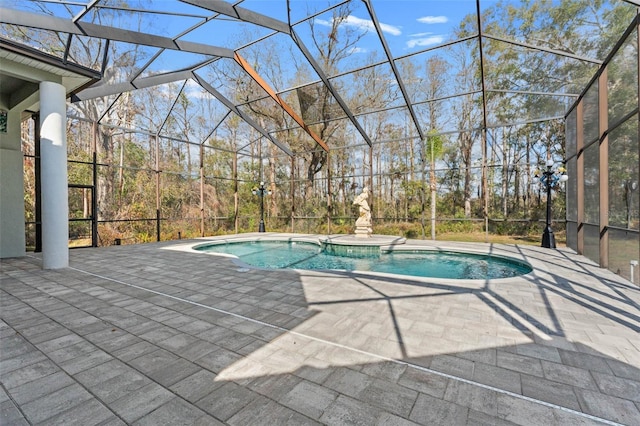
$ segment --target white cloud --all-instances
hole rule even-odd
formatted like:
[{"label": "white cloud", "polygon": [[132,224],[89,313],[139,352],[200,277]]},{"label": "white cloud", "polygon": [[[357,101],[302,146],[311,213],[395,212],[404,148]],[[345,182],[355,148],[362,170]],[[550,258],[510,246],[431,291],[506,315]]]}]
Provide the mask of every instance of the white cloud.
[{"label": "white cloud", "polygon": [[429,24],[439,24],[448,22],[448,18],[445,16],[423,16],[425,17],[418,18],[417,21],[422,23]]},{"label": "white cloud", "polygon": [[421,38],[412,39],[407,41],[407,47],[412,48],[418,46],[427,46],[439,44],[444,41],[444,36],[437,35]]},{"label": "white cloud", "polygon": [[213,97],[195,81],[191,79],[189,79],[186,84],[185,91],[189,98],[209,99]]},{"label": "white cloud", "polygon": [[364,53],[368,52],[367,51],[367,49],[359,47],[353,47],[350,51],[351,54]]},{"label": "white cloud", "polygon": [[[343,24],[361,29],[367,31],[371,32],[375,31],[375,27],[372,21],[370,20],[359,18],[353,15],[349,15],[344,19]],[[397,36],[401,35],[401,29],[395,26],[387,24],[380,23],[380,25],[382,32],[392,35]],[[325,26],[331,26],[332,22],[333,21],[329,21],[320,19],[316,19],[315,23]]]}]

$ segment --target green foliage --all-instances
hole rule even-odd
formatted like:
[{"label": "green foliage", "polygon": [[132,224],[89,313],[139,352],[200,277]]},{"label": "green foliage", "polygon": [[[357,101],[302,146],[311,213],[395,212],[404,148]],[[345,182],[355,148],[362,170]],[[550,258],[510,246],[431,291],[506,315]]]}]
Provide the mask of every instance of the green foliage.
[{"label": "green foliage", "polygon": [[406,238],[420,238],[422,234],[422,230],[419,223],[405,222],[391,223],[393,222],[387,222],[379,223],[377,222],[374,224],[375,228],[374,232],[377,234],[388,235],[402,236]]},{"label": "green foliage", "polygon": [[480,230],[479,229],[479,223],[466,220],[451,220],[449,221],[439,221],[437,225],[436,234],[446,233],[468,233]]},{"label": "green foliage", "polygon": [[424,151],[423,155],[428,161],[433,162],[438,159],[442,156],[445,150],[446,137],[438,132],[436,129],[431,129],[427,134],[425,142]]},{"label": "green foliage", "polygon": [[[273,180],[278,190],[263,200],[268,230],[311,232],[352,233],[356,214],[350,200],[363,185],[372,186],[375,232],[414,238],[430,235],[430,207],[435,207],[438,217],[436,234],[483,232],[484,221],[460,220],[491,218],[490,232],[500,235],[528,235],[538,233],[545,206],[537,203],[530,172],[548,157],[564,158],[563,120],[545,120],[563,114],[567,96],[538,96],[540,92],[579,93],[598,65],[575,59],[571,55],[601,60],[634,17],[631,5],[613,6],[602,0],[524,0],[520,2],[489,2],[482,15],[483,32],[495,36],[482,38],[485,63],[480,67],[476,40],[461,42],[434,52],[399,61],[412,98],[423,96],[415,104],[420,126],[428,132],[422,141],[411,119],[385,109],[399,104],[396,86],[379,83],[394,78],[386,67],[363,67],[351,78],[334,78],[331,82],[355,112],[377,111],[357,116],[374,140],[371,149],[345,121],[334,97],[322,84],[301,85],[311,71],[300,65],[288,73],[276,59],[261,56],[260,48],[273,53],[279,49],[274,37],[246,49],[263,74],[282,88],[292,84],[301,88],[284,94],[332,149],[327,155],[273,103],[234,65],[220,71],[239,84],[231,94],[270,135],[298,153],[292,160],[232,112],[228,117],[201,99],[180,90],[179,84],[125,94],[107,115],[102,117],[104,100],[73,105],[75,112],[92,121],[103,117],[102,123],[144,123],[150,132],[135,133],[104,125],[98,126],[95,151],[99,162],[97,197],[100,201],[99,218],[115,222],[100,227],[101,244],[121,237],[127,241],[156,241],[155,216],[159,199],[163,239],[200,236],[201,214],[205,223],[205,234],[234,232],[237,218],[240,232],[257,230],[260,199],[250,192],[259,180]],[[345,62],[355,63],[357,55],[348,54],[367,33],[346,24],[350,5],[337,9],[330,28],[318,25],[310,29],[318,48],[320,64],[333,75]],[[610,115],[619,119],[637,107],[637,71],[635,33],[609,69]],[[92,162],[94,137],[91,123],[71,120],[68,134],[70,184],[93,184]],[[621,126],[615,135],[620,151],[611,162],[611,176],[619,183],[611,189],[611,200],[623,199],[622,185],[638,173],[627,164],[637,164],[636,128]],[[142,51],[118,52],[112,42],[112,61],[123,76],[139,62]],[[86,217],[87,193],[72,190],[69,202],[72,217]],[[476,16],[467,16],[455,31],[460,37],[478,34]],[[481,69],[491,89],[485,98],[475,95],[449,96],[479,91]],[[24,191],[28,220],[33,220],[34,190]],[[619,206],[610,217],[617,224],[634,223]],[[554,217],[562,218],[566,209],[561,192],[554,200]],[[538,44],[546,49],[534,50],[503,42],[500,38]],[[61,52],[60,40],[42,40],[46,52]],[[489,110],[490,129],[481,132],[483,101]],[[479,164],[483,142],[488,148],[484,164]],[[117,12],[105,10],[104,18],[117,19]],[[84,231],[74,225],[73,236],[81,237]],[[522,122],[527,124],[499,127],[504,122]],[[431,190],[437,192],[436,205],[432,206]],[[33,164],[29,164],[24,175],[32,176]],[[210,134],[212,123],[219,124],[215,134]],[[487,175],[487,187],[483,188],[482,175]],[[547,50],[569,53],[560,56]]]}]

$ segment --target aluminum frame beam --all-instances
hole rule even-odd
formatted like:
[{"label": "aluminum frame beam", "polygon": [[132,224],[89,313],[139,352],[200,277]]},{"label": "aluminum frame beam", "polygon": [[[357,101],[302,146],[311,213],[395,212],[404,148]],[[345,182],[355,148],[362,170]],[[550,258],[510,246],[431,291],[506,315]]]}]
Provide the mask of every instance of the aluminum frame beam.
[{"label": "aluminum frame beam", "polygon": [[381,42],[384,51],[395,77],[404,99],[404,100],[421,140],[425,140],[425,135],[420,124],[405,86],[402,78],[396,65],[385,37],[382,31],[381,27],[370,0],[362,0],[366,7],[369,13],[378,36]]},{"label": "aluminum frame beam", "polygon": [[92,0],[91,2],[84,7],[84,9],[72,18],[72,22],[76,23],[78,21],[88,13],[100,0]]},{"label": "aluminum frame beam", "polygon": [[252,127],[268,139],[289,156],[293,157],[293,152],[287,147],[271,135],[250,117],[236,107],[235,104],[198,75],[194,72],[192,72],[192,78],[204,89],[219,100],[222,103],[230,110],[240,117]]},{"label": "aluminum frame beam", "polygon": [[236,61],[245,72],[250,75],[253,80],[265,90],[274,101],[281,106],[282,109],[292,118],[296,121],[305,132],[315,140],[317,144],[321,146],[326,152],[329,152],[329,148],[327,145],[304,121],[267,83],[250,65],[242,56],[236,53],[235,58]]},{"label": "aluminum frame beam", "polygon": [[587,62],[600,65],[604,62],[602,61],[573,54],[570,52],[562,50],[547,48],[513,40],[507,39],[501,37],[495,36],[485,33],[481,33],[481,37],[505,43],[543,52],[550,53],[561,56],[573,59]]},{"label": "aluminum frame beam", "polygon": [[372,142],[369,136],[359,123],[350,109],[342,98],[337,92],[320,66],[302,41],[298,37],[293,29],[291,35],[295,44],[296,44],[314,70],[318,75],[329,91],[334,97],[349,119],[369,146],[372,146]]},{"label": "aluminum frame beam", "polygon": [[227,16],[231,17],[263,27],[271,29],[282,33],[289,34],[291,30],[288,24],[276,19],[232,4],[221,0],[179,0],[182,2],[218,13]]},{"label": "aluminum frame beam", "polygon": [[[227,2],[218,0],[180,0],[183,2],[210,10],[221,14],[239,19],[283,33],[290,35],[309,63],[321,79],[365,141],[371,146],[372,144],[371,140],[366,132],[355,118],[353,114],[342,98],[338,94],[326,75],[303,43],[292,28],[286,23],[270,17],[236,6],[231,5]],[[324,145],[322,149],[329,150]],[[337,7],[333,6],[327,10]],[[299,124],[298,120],[294,118]]]},{"label": "aluminum frame beam", "polygon": [[8,8],[0,7],[0,23],[10,24],[39,29],[104,39],[186,52],[229,58],[233,58],[233,50],[201,43],[178,40],[146,33],[116,28],[92,23],[78,22],[51,16],[21,11]]},{"label": "aluminum frame beam", "polygon": [[136,79],[120,83],[99,85],[88,88],[77,94],[72,98],[72,102],[84,101],[101,97],[114,95],[126,92],[155,86],[172,82],[185,80],[191,78],[193,74],[191,70],[169,73]]},{"label": "aluminum frame beam", "polygon": [[151,87],[178,81],[185,81],[189,79],[196,81],[199,85],[222,103],[231,111],[235,113],[256,130],[271,141],[289,156],[293,156],[293,152],[268,133],[268,132],[240,110],[228,99],[195,73],[191,69],[177,72],[136,79],[132,81],[106,85],[101,85],[89,88],[72,97],[71,101],[75,102],[107,96],[118,95],[133,90]]}]

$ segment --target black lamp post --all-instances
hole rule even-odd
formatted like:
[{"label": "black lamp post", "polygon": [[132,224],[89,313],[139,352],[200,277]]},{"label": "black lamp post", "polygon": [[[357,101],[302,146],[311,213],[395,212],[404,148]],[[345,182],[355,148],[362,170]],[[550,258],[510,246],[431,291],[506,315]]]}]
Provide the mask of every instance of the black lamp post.
[{"label": "black lamp post", "polygon": [[546,190],[547,198],[546,221],[546,225],[543,233],[541,246],[547,248],[556,248],[555,237],[551,225],[551,190],[557,186],[559,182],[564,182],[569,179],[564,167],[560,167],[556,170],[552,170],[554,163],[550,158],[546,163],[546,171],[541,172],[537,171],[534,176],[534,183],[539,182]]},{"label": "black lamp post", "polygon": [[264,215],[264,195],[270,195],[271,191],[264,187],[265,183],[261,181],[258,188],[253,187],[252,193],[259,196],[260,200],[260,213],[259,232],[265,232]]}]

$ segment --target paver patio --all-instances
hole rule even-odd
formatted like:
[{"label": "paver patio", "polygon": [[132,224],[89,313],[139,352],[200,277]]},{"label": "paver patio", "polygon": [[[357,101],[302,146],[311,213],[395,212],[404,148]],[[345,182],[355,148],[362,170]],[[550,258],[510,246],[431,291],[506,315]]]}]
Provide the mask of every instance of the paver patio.
[{"label": "paver patio", "polygon": [[203,239],[139,245],[70,250],[71,268],[43,271],[38,255],[0,261],[1,424],[92,425],[230,424],[441,425],[488,424],[519,425],[614,424],[640,425],[640,288],[566,249],[551,250],[538,247],[413,241],[417,245],[468,249],[516,257],[530,262],[535,271],[522,277],[497,280],[448,280],[405,277],[401,279],[360,273],[249,269],[223,257],[190,252],[188,246]]}]

